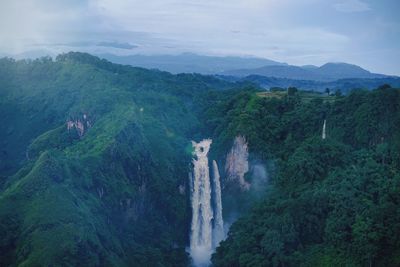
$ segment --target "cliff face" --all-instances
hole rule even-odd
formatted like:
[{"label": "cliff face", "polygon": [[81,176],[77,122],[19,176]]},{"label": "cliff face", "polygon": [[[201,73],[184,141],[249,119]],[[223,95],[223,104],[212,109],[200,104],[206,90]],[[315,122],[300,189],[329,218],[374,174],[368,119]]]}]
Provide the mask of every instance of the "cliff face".
[{"label": "cliff face", "polygon": [[241,190],[246,191],[250,189],[250,184],[245,180],[244,176],[249,170],[248,155],[249,157],[248,149],[248,145],[245,137],[241,136],[237,136],[234,141],[233,145],[229,153],[227,154],[225,167],[226,175],[226,182],[231,183],[235,183],[239,184]]}]

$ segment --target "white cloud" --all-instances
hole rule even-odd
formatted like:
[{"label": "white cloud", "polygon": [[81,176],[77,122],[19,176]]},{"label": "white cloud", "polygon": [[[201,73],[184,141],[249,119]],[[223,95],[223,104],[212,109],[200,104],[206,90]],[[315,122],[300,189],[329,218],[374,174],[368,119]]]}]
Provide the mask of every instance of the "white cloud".
[{"label": "white cloud", "polygon": [[[91,0],[90,5],[95,13],[114,23],[118,29],[146,32],[159,39],[161,46],[174,46],[169,52],[188,51],[210,54],[241,55],[253,55],[286,60],[290,60],[289,56],[304,49],[303,53],[309,53],[317,47],[321,54],[325,51],[331,53],[340,49],[349,41],[346,36],[332,31],[315,26],[313,27],[293,24],[290,20],[290,13],[297,13],[300,1],[295,3],[284,0],[274,0],[265,1],[257,0],[203,1],[154,0],[142,1],[102,0]],[[302,0],[301,3],[315,4],[316,0]],[[146,45],[147,53],[156,52]],[[137,43],[136,40],[119,40],[124,41]],[[164,49],[158,48],[158,52],[165,53]],[[291,11],[286,15],[285,10]]]},{"label": "white cloud", "polygon": [[345,0],[341,2],[334,4],[334,8],[338,11],[341,12],[350,13],[359,12],[363,12],[371,10],[368,4],[359,0]]},{"label": "white cloud", "polygon": [[67,2],[42,0],[42,1],[33,0],[17,1],[6,0],[1,2],[0,7],[0,50],[6,50],[7,52],[18,53],[25,50],[33,44],[38,43],[46,43],[63,42],[72,39],[78,31],[73,29],[82,27],[82,18],[84,18],[83,7],[79,5],[71,5]]},{"label": "white cloud", "polygon": [[[355,53],[371,50],[376,51],[382,47],[397,51],[399,17],[392,14],[397,4],[392,1],[392,6],[376,1],[371,9],[366,0],[239,0],[68,0],[0,0],[0,52],[8,54],[45,48],[55,53],[71,50],[77,50],[101,53],[108,52],[124,54],[131,53],[173,53],[190,52],[219,55],[252,55],[297,64],[321,64],[327,61],[351,61]],[[114,42],[135,44],[139,47],[131,50],[95,46],[99,42]],[[394,61],[399,59],[385,57],[385,61]],[[358,12],[357,16],[349,16],[349,12]]]}]

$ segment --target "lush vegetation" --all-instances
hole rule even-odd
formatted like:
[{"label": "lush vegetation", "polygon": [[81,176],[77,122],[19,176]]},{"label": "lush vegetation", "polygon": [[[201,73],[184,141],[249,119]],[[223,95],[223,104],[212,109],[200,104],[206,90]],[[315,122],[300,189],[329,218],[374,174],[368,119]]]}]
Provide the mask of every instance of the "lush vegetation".
[{"label": "lush vegetation", "polygon": [[[209,76],[190,74],[172,75],[168,73],[114,64],[83,53],[69,53],[58,56],[55,60],[47,58],[31,61],[0,60],[0,143],[0,266],[188,266],[190,261],[186,251],[190,220],[189,189],[186,182],[191,160],[190,141],[209,136],[213,138],[211,157],[223,161],[236,135],[244,135],[249,143],[251,161],[263,162],[269,169],[270,184],[261,201],[233,225],[227,238],[213,255],[213,264],[219,266],[400,266],[400,90],[384,86],[371,92],[359,90],[344,96],[330,96],[298,91],[293,87],[287,92],[280,91],[265,93],[246,83],[231,83]],[[254,200],[249,194],[240,195],[225,190],[223,202],[237,201],[245,211]],[[327,139],[321,140],[323,120],[327,120]]]},{"label": "lush vegetation", "polygon": [[188,193],[179,189],[185,188],[191,155],[187,148],[189,141],[198,133],[199,121],[192,112],[194,96],[214,88],[225,89],[233,85],[211,77],[196,75],[178,75],[113,64],[81,52],[59,55],[56,60],[47,58],[31,61],[0,60],[0,109],[2,130],[0,134],[2,145],[0,157],[0,259],[1,266],[166,266],[187,266],[188,258],[185,248],[188,237],[188,223],[190,216]]},{"label": "lush vegetation", "polygon": [[[400,90],[384,86],[371,92],[362,90],[354,91],[345,97],[339,96],[326,100],[320,97],[304,98],[299,93],[289,96],[267,97],[249,92],[244,92],[209,110],[210,117],[219,117],[218,122],[208,121],[222,145],[238,134],[247,136],[252,154],[268,162],[273,162],[275,170],[264,200],[255,206],[248,214],[241,218],[231,227],[227,240],[222,243],[213,256],[214,266],[400,266]],[[327,139],[321,139],[323,122],[326,118]]]}]

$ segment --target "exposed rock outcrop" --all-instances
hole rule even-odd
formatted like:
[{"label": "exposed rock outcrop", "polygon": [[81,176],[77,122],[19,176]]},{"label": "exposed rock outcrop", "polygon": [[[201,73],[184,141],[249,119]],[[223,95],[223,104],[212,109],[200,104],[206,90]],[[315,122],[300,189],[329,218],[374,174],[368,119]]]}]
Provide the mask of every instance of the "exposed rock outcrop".
[{"label": "exposed rock outcrop", "polygon": [[79,138],[82,138],[86,131],[91,127],[91,123],[88,118],[87,114],[83,114],[82,119],[80,118],[72,120],[73,119],[71,119],[66,122],[67,126],[67,130],[69,131],[75,128],[78,134]]},{"label": "exposed rock outcrop", "polygon": [[248,155],[249,157],[248,148],[248,144],[244,136],[237,136],[234,141],[234,143],[230,151],[227,155],[226,160],[225,170],[227,175],[227,182],[237,182],[239,185],[241,190],[246,191],[250,189],[250,184],[245,180],[244,176],[249,170]]}]

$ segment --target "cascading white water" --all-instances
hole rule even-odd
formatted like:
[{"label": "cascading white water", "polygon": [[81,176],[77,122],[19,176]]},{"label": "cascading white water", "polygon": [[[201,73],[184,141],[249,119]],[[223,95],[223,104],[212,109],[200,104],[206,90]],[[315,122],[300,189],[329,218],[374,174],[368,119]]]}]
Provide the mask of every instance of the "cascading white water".
[{"label": "cascading white water", "polygon": [[224,226],[222,212],[222,201],[221,192],[220,177],[219,173],[218,166],[215,160],[213,161],[213,165],[214,197],[214,203],[215,210],[214,214],[215,214],[213,233],[213,243],[214,247],[218,246],[220,242],[224,239],[225,235],[224,230]]},{"label": "cascading white water", "polygon": [[322,134],[322,138],[323,140],[326,139],[326,120],[324,120]]},{"label": "cascading white water", "polygon": [[207,155],[212,142],[209,138],[198,143],[192,141],[192,144],[195,150],[194,153],[197,158],[193,159],[193,164],[194,166],[192,198],[192,220],[190,242],[190,253],[196,266],[209,265],[209,257],[206,255],[210,255],[212,250],[212,225],[213,213],[211,203],[211,189],[209,173],[208,159]]},{"label": "cascading white water", "polygon": [[212,188],[210,180],[208,158],[208,154],[212,141],[211,139],[206,139],[198,143],[191,141],[194,148],[194,155],[196,156],[193,160],[193,175],[190,174],[192,211],[192,219],[190,241],[190,252],[195,266],[208,266],[210,263],[210,257],[213,250],[218,243],[223,239],[224,235],[222,213],[221,191],[220,180],[217,164],[213,161],[214,199],[216,209],[214,214],[212,203]]}]

